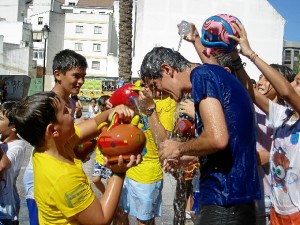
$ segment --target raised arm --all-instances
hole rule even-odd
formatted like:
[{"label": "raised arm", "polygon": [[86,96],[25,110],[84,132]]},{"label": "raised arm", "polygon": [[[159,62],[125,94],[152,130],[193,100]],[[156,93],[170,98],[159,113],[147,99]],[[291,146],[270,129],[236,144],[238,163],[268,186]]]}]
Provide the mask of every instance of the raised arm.
[{"label": "raised arm", "polygon": [[297,85],[297,77],[291,85],[287,80],[282,77],[280,73],[270,66],[257,55],[251,48],[248,41],[247,36],[245,29],[243,25],[239,23],[236,24],[238,25],[234,25],[237,30],[239,34],[240,38],[235,37],[231,36],[232,40],[233,39],[239,42],[240,48],[240,53],[249,58],[264,75],[269,81],[280,96],[291,105],[294,110],[299,114],[300,112],[300,97],[297,93],[292,85]]},{"label": "raised arm", "polygon": [[205,54],[206,50],[206,47],[203,46],[201,40],[201,38],[197,29],[193,23],[190,23],[192,30],[189,34],[183,37],[183,39],[187,41],[192,43],[194,46],[196,51],[200,58],[203,64],[204,63],[214,64],[218,65],[217,61],[216,60],[213,56],[209,56],[209,57]]}]

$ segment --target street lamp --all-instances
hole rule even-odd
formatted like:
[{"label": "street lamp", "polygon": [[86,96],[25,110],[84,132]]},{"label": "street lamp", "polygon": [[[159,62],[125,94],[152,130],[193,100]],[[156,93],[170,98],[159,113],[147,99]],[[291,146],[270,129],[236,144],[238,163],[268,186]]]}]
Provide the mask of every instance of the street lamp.
[{"label": "street lamp", "polygon": [[44,41],[44,49],[43,56],[44,54],[43,65],[43,86],[42,88],[43,92],[45,87],[45,82],[46,66],[46,46],[47,40],[49,36],[49,32],[51,32],[51,31],[48,26],[46,23],[42,29],[42,34]]}]

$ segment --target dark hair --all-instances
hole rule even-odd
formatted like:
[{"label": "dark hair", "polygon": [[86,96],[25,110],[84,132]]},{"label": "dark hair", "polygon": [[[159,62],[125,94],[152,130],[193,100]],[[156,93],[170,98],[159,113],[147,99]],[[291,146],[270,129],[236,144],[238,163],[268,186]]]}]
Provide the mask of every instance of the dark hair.
[{"label": "dark hair", "polygon": [[45,140],[45,132],[48,125],[52,123],[56,122],[57,103],[61,101],[58,95],[53,92],[44,92],[42,93],[38,93],[24,98],[18,103],[16,108],[14,112],[14,121],[17,132],[19,135],[33,146],[40,147],[44,144]]},{"label": "dark hair", "polygon": [[71,95],[71,98],[76,101],[78,101],[79,100],[78,95],[74,94],[75,95]]},{"label": "dark hair", "polygon": [[53,67],[52,65],[53,72],[53,74],[55,70],[59,70],[61,73],[65,74],[65,73],[73,68],[82,68],[86,69],[87,67],[87,62],[85,57],[79,54],[72,50],[66,49],[65,49],[56,54],[53,60]]},{"label": "dark hair", "polygon": [[214,56],[220,66],[224,67],[228,67],[231,71],[231,73],[235,75],[235,71],[234,67],[232,63],[231,56],[227,54],[219,54]]},{"label": "dark hair", "polygon": [[106,101],[111,97],[108,95],[103,95],[99,98],[98,102],[99,106],[107,107],[106,106]]},{"label": "dark hair", "polygon": [[283,75],[283,77],[291,83],[294,79],[296,74],[295,74],[293,70],[286,66],[277,64],[271,64],[269,65]]},{"label": "dark hair", "polygon": [[146,77],[147,77],[155,79],[162,77],[161,65],[164,63],[168,64],[170,66],[174,69],[178,71],[182,71],[187,67],[189,67],[191,63],[180,54],[180,53],[169,48],[161,47],[156,47],[146,54],[142,62],[141,67],[139,73],[141,77],[141,78],[144,82]]},{"label": "dark hair", "polygon": [[2,112],[4,116],[8,118],[9,122],[9,124],[14,124],[14,118],[13,113],[17,104],[17,103],[13,101],[9,101],[4,103],[0,106],[0,111]]},{"label": "dark hair", "polygon": [[[270,64],[270,66],[279,72],[285,79],[291,83],[294,79],[295,75],[296,75],[293,70],[286,66],[277,64]],[[280,96],[277,95],[277,102],[282,105],[286,105],[286,103],[284,99]]]},{"label": "dark hair", "polygon": [[256,81],[254,79],[250,79],[250,80],[252,84],[256,84]]}]

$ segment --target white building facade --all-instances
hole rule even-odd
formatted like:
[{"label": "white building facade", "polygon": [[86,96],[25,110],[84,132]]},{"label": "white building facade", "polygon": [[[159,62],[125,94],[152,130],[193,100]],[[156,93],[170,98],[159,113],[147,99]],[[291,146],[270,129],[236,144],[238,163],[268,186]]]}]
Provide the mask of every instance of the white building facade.
[{"label": "white building facade", "polygon": [[[50,90],[54,83],[52,72],[52,61],[56,53],[63,49],[68,48],[76,51],[86,57],[88,62],[87,76],[98,78],[118,78],[118,41],[117,37],[119,20],[118,9],[118,1],[106,0],[1,0],[0,7],[0,35],[3,35],[3,41],[33,48],[33,57],[38,67],[43,66],[44,50],[46,59],[46,90]],[[282,63],[283,36],[285,20],[266,0],[253,0],[249,1],[239,0],[221,0],[215,1],[193,0],[150,0],[135,0],[134,4],[133,19],[133,45],[134,49],[132,70],[134,79],[138,77],[137,72],[145,54],[156,46],[165,46],[177,50],[180,38],[178,34],[177,25],[182,20],[193,22],[200,32],[203,22],[209,17],[216,14],[225,13],[234,15],[245,25],[252,49],[268,63]],[[191,62],[201,62],[191,43],[183,41],[179,51]],[[260,73],[248,59],[242,58],[247,63],[246,69],[251,77],[257,80]],[[41,31],[44,25],[48,25],[51,30],[45,51],[45,42],[41,36]],[[28,26],[23,26],[27,21],[32,27],[32,32]],[[33,44],[30,43],[32,35]]]},{"label": "white building facade", "polygon": [[[135,49],[133,67],[133,76],[136,76],[144,56],[148,52],[155,46],[162,46],[172,48],[177,51],[180,38],[178,34],[177,25],[183,20],[193,22],[200,33],[202,25],[206,19],[215,14],[230,14],[236,16],[245,26],[252,49],[268,63],[275,63],[282,64],[282,56],[284,29],[285,20],[272,6],[267,0],[253,0],[249,1],[241,0],[220,0],[216,1],[198,0],[189,0],[185,1],[179,0],[153,0],[149,1],[145,0],[137,0],[137,12],[135,38]],[[192,62],[201,62],[192,44],[188,42],[183,41],[179,52]],[[246,70],[251,77],[257,80],[260,74],[256,67],[247,59],[242,57],[243,61],[246,62]]]}]

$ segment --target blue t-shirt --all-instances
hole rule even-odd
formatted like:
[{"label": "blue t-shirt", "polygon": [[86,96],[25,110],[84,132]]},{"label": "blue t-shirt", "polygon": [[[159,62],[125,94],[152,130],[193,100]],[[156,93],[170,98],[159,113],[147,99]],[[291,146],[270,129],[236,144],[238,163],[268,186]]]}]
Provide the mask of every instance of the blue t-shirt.
[{"label": "blue t-shirt", "polygon": [[196,129],[199,136],[204,128],[198,108],[201,100],[207,97],[215,98],[219,100],[222,106],[229,134],[229,143],[226,149],[201,158],[200,196],[200,204],[208,204],[227,205],[249,203],[254,201],[254,199],[259,199],[261,194],[257,168],[256,143],[256,126],[255,115],[252,101],[246,90],[236,78],[222,67],[215,65],[204,64],[195,68],[191,73],[192,93],[196,110]]}]

